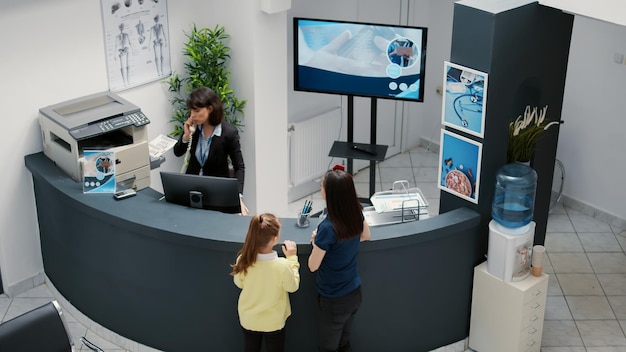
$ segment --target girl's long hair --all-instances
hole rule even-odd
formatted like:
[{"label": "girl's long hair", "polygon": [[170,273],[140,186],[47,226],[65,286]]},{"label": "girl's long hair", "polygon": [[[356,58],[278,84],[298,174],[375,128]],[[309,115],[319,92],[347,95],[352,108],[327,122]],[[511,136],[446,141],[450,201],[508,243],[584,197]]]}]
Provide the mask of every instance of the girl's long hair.
[{"label": "girl's long hair", "polygon": [[242,272],[242,273],[246,274],[249,267],[253,266],[256,261],[257,255],[263,247],[267,246],[279,233],[280,229],[280,222],[275,215],[269,213],[265,213],[260,215],[256,215],[251,218],[248,231],[242,249],[238,252],[236,264],[231,264],[232,271],[230,275],[235,275]]},{"label": "girl's long hair", "polygon": [[341,170],[328,170],[324,176],[322,183],[325,192],[328,216],[335,230],[337,239],[343,240],[352,238],[356,236],[360,236],[363,231],[363,223],[362,206],[358,199],[352,177],[349,173]]}]

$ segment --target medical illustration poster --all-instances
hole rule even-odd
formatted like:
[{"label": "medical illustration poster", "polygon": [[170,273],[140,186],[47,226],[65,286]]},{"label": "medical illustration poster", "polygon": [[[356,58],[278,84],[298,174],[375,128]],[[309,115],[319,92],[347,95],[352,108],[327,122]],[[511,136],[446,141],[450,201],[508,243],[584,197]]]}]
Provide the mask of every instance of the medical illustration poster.
[{"label": "medical illustration poster", "polygon": [[164,78],[171,75],[170,49],[166,0],[101,0],[107,70],[110,91],[119,91]]},{"label": "medical illustration poster", "polygon": [[84,150],[83,153],[82,165],[83,181],[83,193],[114,193],[116,188],[115,173],[115,154],[113,151],[93,150]]},{"label": "medical illustration poster", "polygon": [[481,158],[482,154],[482,144],[457,134],[442,129],[441,135],[440,146],[439,176],[438,188],[476,204],[478,203]]},{"label": "medical illustration poster", "polygon": [[484,138],[484,129],[486,108],[487,74],[482,72],[478,71],[449,62],[444,62],[444,75],[442,107],[442,124],[481,138]]}]

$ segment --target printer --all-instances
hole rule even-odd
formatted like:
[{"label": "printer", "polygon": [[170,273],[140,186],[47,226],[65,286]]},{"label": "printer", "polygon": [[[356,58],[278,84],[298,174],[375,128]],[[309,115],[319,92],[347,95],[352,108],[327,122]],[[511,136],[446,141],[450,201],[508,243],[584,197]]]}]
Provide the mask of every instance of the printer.
[{"label": "printer", "polygon": [[109,91],[81,97],[39,109],[39,122],[42,134],[44,154],[73,179],[78,182],[82,182],[83,150],[106,150],[115,152],[115,179],[118,187],[142,189],[150,186],[150,167],[149,144],[147,136],[147,124],[150,122],[138,107]]}]

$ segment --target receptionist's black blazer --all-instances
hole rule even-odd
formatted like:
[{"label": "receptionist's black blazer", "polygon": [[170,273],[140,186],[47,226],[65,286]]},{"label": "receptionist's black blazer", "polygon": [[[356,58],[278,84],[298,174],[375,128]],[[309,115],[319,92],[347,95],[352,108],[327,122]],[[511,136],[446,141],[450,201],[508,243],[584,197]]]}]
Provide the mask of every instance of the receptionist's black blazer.
[{"label": "receptionist's black blazer", "polygon": [[[232,162],[234,174],[238,181],[239,191],[242,195],[243,191],[245,174],[245,166],[240,145],[240,137],[237,128],[226,121],[222,121],[222,132],[221,136],[214,136],[211,141],[208,157],[202,169],[205,176],[230,177],[228,162],[229,157]],[[201,167],[200,163],[196,157],[195,152],[200,136],[200,129],[198,128],[193,134],[190,154],[190,159],[188,167],[186,171],[187,174],[199,174]],[[185,154],[188,143],[183,143],[181,134],[178,141],[174,146],[173,151],[176,156],[181,156]]]}]

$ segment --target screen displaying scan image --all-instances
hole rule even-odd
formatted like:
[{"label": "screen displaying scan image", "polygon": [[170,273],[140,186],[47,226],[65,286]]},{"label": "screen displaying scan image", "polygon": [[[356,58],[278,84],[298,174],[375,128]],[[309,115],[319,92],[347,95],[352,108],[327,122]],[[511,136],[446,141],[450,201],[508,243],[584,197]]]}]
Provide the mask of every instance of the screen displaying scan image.
[{"label": "screen displaying scan image", "polygon": [[295,90],[370,97],[423,101],[425,61],[427,29],[422,27],[416,27],[314,19],[294,18],[294,66]]}]

